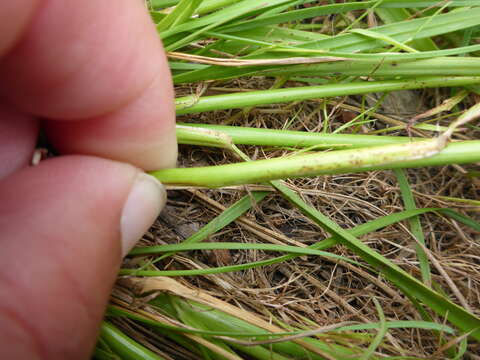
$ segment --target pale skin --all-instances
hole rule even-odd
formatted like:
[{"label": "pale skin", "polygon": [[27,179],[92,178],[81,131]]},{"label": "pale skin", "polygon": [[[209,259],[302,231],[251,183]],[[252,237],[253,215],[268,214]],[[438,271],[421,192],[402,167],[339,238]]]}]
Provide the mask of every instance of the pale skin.
[{"label": "pale skin", "polygon": [[[88,359],[93,349],[106,304],[121,261],[122,252],[120,223],[123,209],[140,171],[174,166],[176,157],[173,90],[164,52],[153,25],[141,1],[127,0],[106,1],[90,0],[75,2],[60,0],[17,0],[2,2],[0,9],[0,265],[0,359]],[[40,128],[44,128],[49,140],[62,155],[42,162],[35,167],[29,166]]]}]

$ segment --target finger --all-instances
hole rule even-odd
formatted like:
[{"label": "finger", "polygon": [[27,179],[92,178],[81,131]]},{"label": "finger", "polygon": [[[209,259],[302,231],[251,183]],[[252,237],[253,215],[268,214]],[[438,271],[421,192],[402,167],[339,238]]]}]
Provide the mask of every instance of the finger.
[{"label": "finger", "polygon": [[85,0],[73,8],[71,2],[62,0],[46,0],[38,10],[20,41],[10,53],[4,58],[0,67],[0,74],[3,96],[24,111],[50,118],[76,119],[96,116],[110,112],[128,103],[137,97],[151,84],[158,74],[167,72],[164,55],[156,32],[142,1],[116,0],[114,7],[109,1]]},{"label": "finger", "polygon": [[47,132],[50,140],[57,150],[65,154],[79,153],[99,156],[131,163],[145,170],[152,170],[174,166],[176,162],[177,150],[175,131],[175,113],[172,105],[173,93],[172,88],[165,89],[165,78],[159,76],[149,88],[144,92],[142,96],[131,104],[110,114],[90,119],[78,121],[47,121]]},{"label": "finger", "polygon": [[113,7],[107,2],[86,0],[72,12],[70,3],[61,0],[49,0],[38,12],[19,44],[6,57],[0,66],[0,92],[12,103],[26,112],[56,119],[83,119],[62,125],[59,121],[50,124],[49,131],[54,143],[61,152],[89,154],[128,162],[148,170],[175,166],[176,155],[175,118],[171,79],[164,53],[154,27],[141,1],[119,0]]},{"label": "finger", "polygon": [[155,219],[165,198],[160,184],[129,165],[86,156],[67,156],[43,162],[38,166],[23,169],[0,182],[0,226],[2,230],[0,237],[2,271],[0,275],[0,297],[2,301],[0,310],[0,359],[87,359],[94,345],[98,327],[120,262],[122,247],[124,254]]},{"label": "finger", "polygon": [[19,169],[28,165],[32,158],[38,132],[38,122],[31,117],[9,109],[0,103],[0,143],[1,147],[0,156],[0,179]]}]

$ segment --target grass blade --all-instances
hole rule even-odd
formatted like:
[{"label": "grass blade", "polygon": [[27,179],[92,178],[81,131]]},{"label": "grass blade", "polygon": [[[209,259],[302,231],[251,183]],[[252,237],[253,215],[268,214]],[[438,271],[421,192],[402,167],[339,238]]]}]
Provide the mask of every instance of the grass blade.
[{"label": "grass blade", "polygon": [[426,286],[414,278],[384,257],[367,246],[357,238],[345,230],[315,209],[305,204],[301,198],[293,191],[280,183],[276,183],[275,186],[286,198],[299,208],[303,213],[320,226],[332,234],[337,235],[340,242],[384,275],[385,277],[404,291],[408,292],[411,296],[417,299],[441,316],[445,317],[453,324],[464,332],[472,332],[471,336],[480,341],[480,319]]},{"label": "grass blade", "polygon": [[166,31],[167,29],[172,28],[187,21],[194,13],[203,0],[181,0],[174,10],[161,20],[157,25],[157,31],[160,32]]},{"label": "grass blade", "polygon": [[377,299],[373,298],[374,303],[376,308],[379,315],[379,325],[377,334],[370,344],[365,352],[358,360],[366,360],[370,359],[383,340],[386,334],[388,329],[384,313]]},{"label": "grass blade", "polygon": [[[255,203],[259,202],[267,196],[270,192],[252,192],[241,199],[224,211],[194,234],[183,241],[182,244],[186,245],[189,244],[194,244],[203,241],[216,232],[220,230],[241,216],[252,207]],[[158,260],[165,258],[174,254],[176,250],[171,250],[161,256]],[[139,253],[141,248],[135,248],[130,254],[134,255]],[[169,245],[162,245],[161,248],[165,246],[169,247]],[[182,246],[180,244],[176,246]]]},{"label": "grass blade", "polygon": [[[393,23],[403,21],[408,21],[412,16],[410,12],[405,8],[385,8],[377,7],[374,12],[382,19],[384,23]],[[412,40],[411,44],[416,50],[421,51],[429,51],[438,49],[435,43],[429,38],[424,38],[420,39]]]},{"label": "grass blade", "polygon": [[[406,210],[412,210],[416,209],[415,199],[409,185],[405,171],[402,169],[395,169],[394,173],[398,181],[404,205]],[[431,273],[428,258],[423,249],[416,243],[416,252],[419,263],[423,281],[427,286],[431,287]],[[419,216],[413,217],[408,220],[412,234],[413,234],[418,242],[425,245],[425,240],[420,221]]]},{"label": "grass blade", "polygon": [[[435,36],[464,29],[478,25],[477,17],[480,16],[480,8],[476,7],[469,9],[464,9],[439,15],[414,19],[407,22],[402,21],[396,23],[379,26],[374,28],[377,33],[393,38],[397,41],[401,42]],[[376,40],[372,40],[356,34],[344,34],[327,39],[305,44],[301,46],[302,48],[317,49],[326,49],[340,51],[349,51],[351,52],[376,48],[384,46],[382,42]]]},{"label": "grass blade", "polygon": [[[453,210],[447,209],[423,208],[425,209],[420,209],[395,213],[376,219],[355,227],[346,231],[350,232],[354,236],[361,236],[415,216],[430,212],[439,212],[451,217],[475,229],[480,229],[480,224],[469,218],[457,213]],[[270,265],[290,260],[298,255],[285,255],[279,257],[250,263],[226,266],[207,269],[160,271],[129,269],[120,269],[120,275],[157,276],[185,276],[204,275],[245,270],[251,268]],[[334,236],[309,246],[310,249],[325,250],[335,246],[338,242],[338,237]]]},{"label": "grass blade", "polygon": [[352,263],[360,266],[360,264],[343,256],[338,255],[306,247],[304,248],[296,246],[284,245],[249,243],[219,242],[211,243],[191,243],[187,244],[184,242],[180,244],[158,245],[159,246],[139,247],[135,248],[130,254],[132,256],[184,251],[201,250],[217,250],[221,249],[238,250],[258,250],[282,252],[293,254],[302,255],[322,256],[334,260],[340,260]]}]

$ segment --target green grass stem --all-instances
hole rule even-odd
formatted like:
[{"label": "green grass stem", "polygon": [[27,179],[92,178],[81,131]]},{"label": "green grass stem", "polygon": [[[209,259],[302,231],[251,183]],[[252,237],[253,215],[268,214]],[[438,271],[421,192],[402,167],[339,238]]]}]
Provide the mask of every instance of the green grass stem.
[{"label": "green grass stem", "polygon": [[[450,209],[432,208],[424,208],[422,209],[404,211],[384,216],[347,230],[353,235],[358,237],[396,223],[410,218],[416,216],[431,212],[436,212],[452,218],[468,226],[477,231],[480,231],[480,224],[469,218]],[[188,276],[203,275],[239,271],[262,266],[266,266],[290,260],[298,256],[294,254],[290,254],[265,260],[258,261],[245,264],[239,264],[213,268],[186,270],[156,270],[120,269],[120,275],[147,276]],[[310,249],[326,250],[334,246],[339,242],[335,236],[323,240],[309,246]]]},{"label": "green grass stem", "polygon": [[398,61],[402,59],[379,60],[375,59],[369,60],[358,59],[347,61],[326,62],[315,64],[307,64],[278,67],[273,67],[265,70],[259,69],[254,75],[277,76],[355,76],[388,77],[392,78],[401,77],[409,77],[414,78],[428,76],[480,76],[480,59],[472,57],[435,57],[437,58],[414,60],[416,61]]},{"label": "green grass stem", "polygon": [[265,182],[269,180],[289,178],[359,172],[375,170],[380,170],[471,163],[480,161],[480,140],[450,143],[439,153],[430,157],[414,158],[419,155],[414,145],[426,143],[424,141],[405,144],[398,144],[347,150],[342,150],[263,160],[215,166],[167,169],[150,172],[152,175],[165,184],[200,186],[214,188],[225,186]]},{"label": "green grass stem", "polygon": [[136,360],[140,359],[145,360],[165,360],[138,343],[123,333],[114,325],[105,321],[101,324],[100,335],[101,340],[105,342],[111,350],[117,354],[123,360]]},{"label": "green grass stem", "polygon": [[300,255],[322,256],[334,260],[340,260],[359,265],[359,263],[346,257],[323,251],[317,250],[307,247],[302,247],[287,245],[266,244],[256,243],[215,242],[215,243],[183,243],[178,244],[160,245],[156,246],[142,247],[138,247],[130,252],[131,256],[184,251],[201,250],[216,250],[220,249],[239,250],[255,250],[274,251]]},{"label": "green grass stem", "polygon": [[[422,138],[416,138],[397,136],[387,136],[344,134],[337,134],[313,132],[270,129],[261,129],[236,126],[182,123],[177,123],[177,139],[180,144],[197,145],[227,148],[230,140],[237,145],[250,145],[274,147],[309,148],[330,148],[337,149],[356,148],[385,145],[394,144],[400,144],[423,140]],[[221,137],[222,133],[228,135],[229,138]],[[212,130],[206,133],[203,130]]]},{"label": "green grass stem", "polygon": [[176,99],[177,107],[177,115],[181,115],[197,113],[216,110],[242,108],[253,106],[281,103],[339,96],[366,94],[374,92],[387,92],[400,90],[460,86],[476,84],[480,84],[480,76],[474,76],[470,77],[427,77],[409,80],[371,81],[331,84],[325,85],[255,91],[229,94],[199,97],[191,96]]}]

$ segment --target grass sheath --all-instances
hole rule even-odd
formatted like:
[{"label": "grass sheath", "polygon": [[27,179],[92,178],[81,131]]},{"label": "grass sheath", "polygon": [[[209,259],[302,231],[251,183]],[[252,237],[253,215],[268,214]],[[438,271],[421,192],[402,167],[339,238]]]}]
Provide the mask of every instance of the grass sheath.
[{"label": "grass sheath", "polygon": [[264,182],[269,180],[324,175],[402,168],[408,168],[454,164],[474,163],[480,161],[480,141],[476,140],[450,143],[440,152],[428,157],[424,153],[424,145],[431,146],[428,139],[427,141],[362,148],[318,153],[239,163],[215,166],[167,169],[150,172],[164,184],[187,185],[214,188],[226,186]]},{"label": "grass sheath", "polygon": [[265,90],[199,97],[193,96],[189,96],[181,98],[177,98],[177,115],[183,115],[218,110],[238,108],[288,102],[322,98],[340,96],[365,94],[375,92],[386,92],[400,90],[460,86],[476,84],[480,84],[480,76],[471,76],[467,77],[420,77],[416,79],[380,81],[368,81],[330,84],[326,85]]},{"label": "grass sheath", "polygon": [[106,321],[102,323],[100,331],[100,338],[108,347],[112,351],[117,355],[119,359],[128,360],[144,359],[145,360],[165,360],[132,339],[119,330],[117,327]]},{"label": "grass sheath", "polygon": [[[397,136],[384,136],[368,135],[346,134],[337,134],[313,132],[250,128],[237,126],[216,125],[204,124],[193,124],[177,123],[177,140],[181,144],[211,146],[224,148],[226,144],[232,142],[237,145],[253,145],[258,146],[304,148],[310,147],[339,149],[367,147],[374,146],[405,143],[422,140],[422,138],[417,138]],[[211,130],[210,133],[203,130]]]}]

